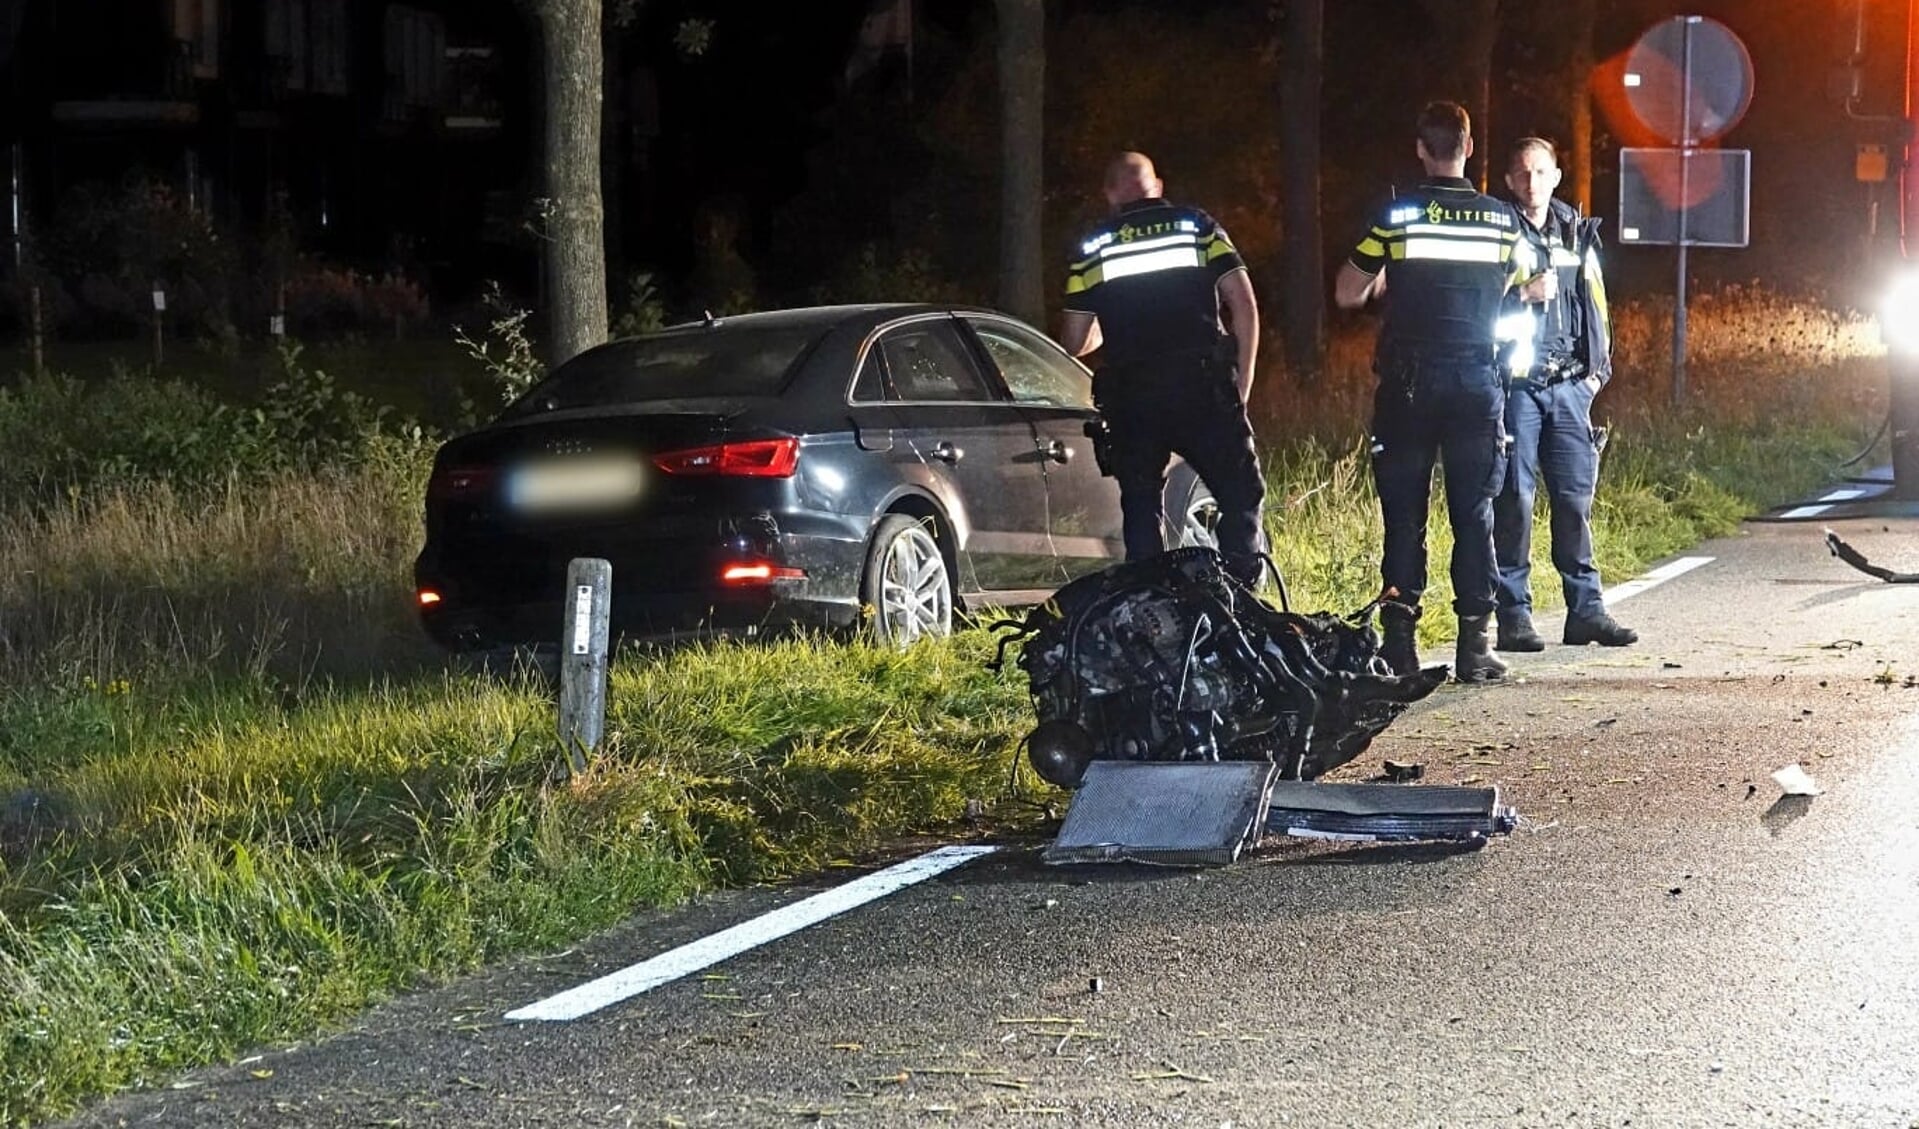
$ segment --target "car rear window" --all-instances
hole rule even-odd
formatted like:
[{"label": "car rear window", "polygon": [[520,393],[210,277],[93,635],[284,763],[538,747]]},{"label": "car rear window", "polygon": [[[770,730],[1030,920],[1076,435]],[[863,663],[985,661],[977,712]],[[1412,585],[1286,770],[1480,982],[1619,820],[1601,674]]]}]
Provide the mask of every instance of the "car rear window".
[{"label": "car rear window", "polygon": [[621,342],[586,353],[564,365],[510,406],[505,413],[508,418],[567,409],[662,400],[775,395],[783,388],[793,370],[826,331],[822,326],[737,327],[719,326]]}]

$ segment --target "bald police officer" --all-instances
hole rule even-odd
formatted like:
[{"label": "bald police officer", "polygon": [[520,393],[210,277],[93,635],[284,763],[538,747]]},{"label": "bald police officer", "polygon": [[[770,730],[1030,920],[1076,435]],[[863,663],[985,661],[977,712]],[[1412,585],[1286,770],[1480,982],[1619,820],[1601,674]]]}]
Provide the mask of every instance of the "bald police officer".
[{"label": "bald police officer", "polygon": [[1342,308],[1359,309],[1391,287],[1374,365],[1379,378],[1372,425],[1372,464],[1384,520],[1383,591],[1384,656],[1398,674],[1418,671],[1415,631],[1427,574],[1425,535],[1434,462],[1443,461],[1448,514],[1454,537],[1451,571],[1459,629],[1454,675],[1463,683],[1502,679],[1507,667],[1492,655],[1488,633],[1498,582],[1494,559],[1492,504],[1505,475],[1504,387],[1493,337],[1504,296],[1513,283],[1518,221],[1508,204],[1480,194],[1463,175],[1472,150],[1468,113],[1456,103],[1434,102],[1418,117],[1416,151],[1428,176],[1418,187],[1394,200],[1379,216],[1337,276],[1334,299]]},{"label": "bald police officer", "polygon": [[1218,506],[1216,538],[1226,572],[1251,588],[1260,577],[1260,516],[1264,486],[1244,404],[1253,380],[1258,336],[1257,306],[1246,268],[1224,229],[1202,210],[1167,202],[1150,158],[1130,151],[1111,162],[1102,186],[1112,214],[1087,234],[1068,273],[1061,343],[1076,357],[1104,347],[1104,361],[1095,379],[1095,397],[1110,431],[1111,468],[1120,488],[1127,560],[1137,560],[1163,551],[1163,498],[1167,465],[1174,453],[1185,459],[1213,493]]}]

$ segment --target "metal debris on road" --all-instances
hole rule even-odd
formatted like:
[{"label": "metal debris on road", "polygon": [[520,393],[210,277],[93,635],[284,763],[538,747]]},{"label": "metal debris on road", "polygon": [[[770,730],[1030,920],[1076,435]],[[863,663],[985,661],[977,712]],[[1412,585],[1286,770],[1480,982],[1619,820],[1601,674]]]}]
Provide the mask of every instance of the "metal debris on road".
[{"label": "metal debris on road", "polygon": [[1844,541],[1832,529],[1825,529],[1824,534],[1825,544],[1831,554],[1861,572],[1886,582],[1896,584],[1919,583],[1919,573],[1900,573],[1871,563],[1866,557]]},{"label": "metal debris on road", "polygon": [[1814,797],[1823,794],[1824,789],[1796,762],[1783,767],[1771,774],[1772,779],[1781,787],[1785,795]]},{"label": "metal debris on road", "polygon": [[1215,1081],[1208,1076],[1189,1073],[1172,1063],[1166,1062],[1163,1070],[1136,1073],[1131,1076],[1134,1081],[1180,1080],[1211,1084]]}]

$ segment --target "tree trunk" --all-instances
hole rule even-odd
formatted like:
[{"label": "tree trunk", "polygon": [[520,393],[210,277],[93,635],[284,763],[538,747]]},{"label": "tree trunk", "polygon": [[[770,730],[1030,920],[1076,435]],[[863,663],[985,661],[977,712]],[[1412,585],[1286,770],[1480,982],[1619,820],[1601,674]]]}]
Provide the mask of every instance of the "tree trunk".
[{"label": "tree trunk", "polygon": [[1590,214],[1592,209],[1593,159],[1593,103],[1591,91],[1592,72],[1595,66],[1594,43],[1596,20],[1596,0],[1573,0],[1568,9],[1567,23],[1574,42],[1568,86],[1571,132],[1566,158],[1572,163],[1570,194],[1583,212]]},{"label": "tree trunk", "polygon": [[549,301],[548,361],[555,366],[607,339],[607,292],[600,160],[603,74],[601,0],[529,0],[540,24],[544,54],[546,194],[550,202],[543,249]]},{"label": "tree trunk", "polygon": [[1324,349],[1326,280],[1324,276],[1320,169],[1324,0],[1289,0],[1283,17],[1280,83],[1282,190],[1280,329],[1288,372],[1298,381],[1311,382],[1318,376]]},{"label": "tree trunk", "polygon": [[1042,216],[1043,190],[1044,0],[997,0],[999,85],[1001,102],[1002,176],[998,302],[1005,311],[1038,325],[1044,317]]}]

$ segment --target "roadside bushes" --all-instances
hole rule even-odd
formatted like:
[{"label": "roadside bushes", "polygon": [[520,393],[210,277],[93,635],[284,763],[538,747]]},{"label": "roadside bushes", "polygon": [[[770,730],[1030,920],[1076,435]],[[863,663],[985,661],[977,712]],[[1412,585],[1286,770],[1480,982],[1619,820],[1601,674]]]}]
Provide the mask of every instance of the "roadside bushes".
[{"label": "roadside bushes", "polygon": [[426,320],[430,305],[419,283],[392,272],[376,276],[309,260],[301,262],[285,281],[285,298],[288,333],[303,337],[332,339],[376,329],[387,331],[397,338]]},{"label": "roadside bushes", "polygon": [[[154,316],[152,293],[157,284],[167,293],[163,322],[168,339],[188,338],[234,350],[242,334],[262,334],[284,301],[288,332],[314,339],[400,336],[426,322],[431,309],[420,282],[394,270],[368,274],[300,253],[285,214],[270,216],[262,232],[238,237],[214,224],[207,210],[164,182],[133,176],[120,184],[86,183],[73,190],[60,203],[33,246],[30,268],[37,283],[47,333],[76,340],[144,339]],[[10,329],[25,328],[25,288],[8,284],[0,320]]]},{"label": "roadside bushes", "polygon": [[51,375],[0,392],[0,685],[54,685],[91,676],[103,681],[162,670],[181,678],[217,673],[288,678],[374,670],[418,659],[427,648],[408,615],[408,567],[418,546],[420,498],[437,437],[338,387],[326,373],[303,366],[297,345],[282,351],[280,375],[254,405],[230,402],[194,386],[123,375],[92,383]]},{"label": "roadside bushes", "polygon": [[240,265],[234,247],[216,231],[207,215],[166,184],[135,178],[115,188],[97,183],[81,185],[63,200],[55,218],[36,247],[39,264],[62,294],[49,307],[82,336],[132,336],[151,318],[153,285],[158,281],[166,287],[168,324],[195,335],[218,337],[231,335],[230,287]]},{"label": "roadside bushes", "polygon": [[0,389],[0,482],[0,509],[46,502],[90,487],[164,481],[175,490],[193,493],[237,478],[248,479],[290,470],[351,467],[373,458],[405,457],[404,448],[424,449],[431,438],[411,424],[390,419],[387,410],[355,392],[342,390],[328,373],[302,365],[300,345],[289,342],[281,346],[278,375],[253,404],[234,403],[191,383],[147,379],[124,371],[104,381],[86,382],[61,374],[24,378],[16,387]]}]

